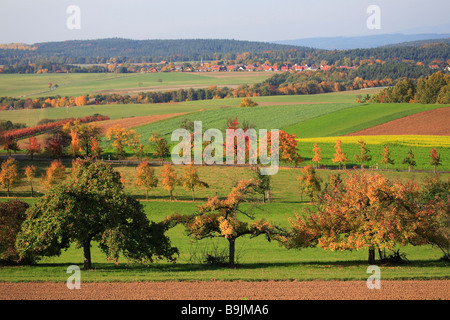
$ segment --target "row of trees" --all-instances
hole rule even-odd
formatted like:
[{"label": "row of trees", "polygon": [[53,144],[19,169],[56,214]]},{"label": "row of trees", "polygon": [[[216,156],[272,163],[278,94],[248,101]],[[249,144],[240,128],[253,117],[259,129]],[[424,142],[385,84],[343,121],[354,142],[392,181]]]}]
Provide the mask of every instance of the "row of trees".
[{"label": "row of trees", "polygon": [[411,103],[434,104],[446,104],[450,103],[450,74],[443,74],[440,70],[430,76],[425,77],[421,77],[417,82],[410,79],[404,79],[398,82],[395,86],[384,89],[372,97],[368,96],[363,99],[359,99],[358,102],[394,103]]},{"label": "row of trees", "polygon": [[[251,85],[242,85],[237,88],[211,86],[207,88],[142,92],[137,95],[105,94],[96,94],[64,97],[58,96],[35,98],[24,98],[0,97],[0,109],[24,109],[69,107],[73,106],[105,104],[140,104],[177,102],[203,100],[244,97],[259,96],[316,94],[368,88],[391,86],[397,85],[393,88],[387,88],[372,98],[370,102],[406,102],[415,101],[421,103],[445,103],[448,99],[448,76],[439,71],[432,75],[431,69],[424,67],[412,66],[400,68],[395,64],[376,64],[353,70],[332,69],[328,70],[293,72],[286,72],[274,75],[262,82]],[[415,81],[420,78],[417,88],[418,94],[415,98]],[[430,81],[425,77],[429,75]],[[368,98],[361,102],[367,102]],[[408,80],[403,80],[405,76]]]},{"label": "row of trees", "polygon": [[188,235],[195,239],[219,237],[226,239],[229,243],[228,266],[235,266],[235,247],[237,239],[246,235],[253,237],[264,235],[270,240],[277,241],[288,249],[298,249],[318,246],[330,250],[369,250],[369,264],[375,263],[375,254],[378,250],[381,260],[386,259],[385,250],[393,250],[398,246],[432,244],[441,249],[446,259],[450,259],[450,208],[449,204],[450,182],[442,181],[439,176],[432,176],[421,185],[412,180],[406,182],[392,181],[379,174],[370,174],[364,171],[348,171],[342,176],[332,174],[325,190],[319,192],[312,202],[313,206],[304,207],[304,213],[290,221],[291,228],[282,228],[271,223],[265,219],[255,220],[255,206],[259,201],[255,196],[261,183],[256,179],[238,181],[226,198],[211,197],[193,213],[185,215],[172,214],[159,223],[149,222],[139,202],[125,194],[120,174],[114,171],[111,166],[101,161],[77,160],[66,183],[52,188],[31,207],[20,202],[12,201],[0,204],[0,226],[1,258],[35,262],[41,257],[58,255],[73,242],[83,248],[85,269],[91,268],[90,248],[93,240],[98,242],[101,250],[106,253],[107,259],[117,262],[120,253],[132,261],[151,262],[156,258],[164,258],[173,261],[178,250],[170,245],[170,239],[164,234],[168,229],[180,224],[185,227]]}]

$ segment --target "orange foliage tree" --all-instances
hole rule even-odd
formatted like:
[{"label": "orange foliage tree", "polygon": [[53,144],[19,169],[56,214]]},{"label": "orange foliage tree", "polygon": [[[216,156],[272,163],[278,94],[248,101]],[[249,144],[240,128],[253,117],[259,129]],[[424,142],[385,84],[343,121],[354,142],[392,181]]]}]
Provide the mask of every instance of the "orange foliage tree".
[{"label": "orange foliage tree", "polygon": [[341,140],[337,140],[336,145],[334,146],[336,153],[335,152],[334,157],[332,160],[333,163],[338,163],[339,165],[339,169],[341,169],[341,164],[349,161],[345,153],[342,152],[341,147]]},{"label": "orange foliage tree", "polygon": [[176,172],[174,170],[172,165],[170,164],[165,164],[162,169],[160,169],[161,182],[164,189],[168,191],[169,191],[170,196],[170,200],[174,200],[173,193],[173,189],[174,191],[176,185],[179,184],[179,183]]},{"label": "orange foliage tree", "polygon": [[217,196],[209,198],[207,202],[198,207],[197,212],[191,215],[184,215],[175,214],[166,218],[166,221],[170,221],[176,224],[181,222],[185,227],[188,235],[196,239],[219,237],[225,238],[229,243],[228,267],[235,267],[235,243],[238,238],[245,235],[250,235],[252,238],[261,235],[266,235],[269,240],[274,239],[278,240],[285,231],[273,225],[264,219],[254,222],[250,224],[239,219],[240,213],[253,220],[255,215],[250,211],[244,212],[240,206],[244,203],[252,203],[256,201],[255,194],[255,190],[257,187],[257,182],[252,179],[247,181],[242,180],[232,189],[226,199],[220,200]]}]

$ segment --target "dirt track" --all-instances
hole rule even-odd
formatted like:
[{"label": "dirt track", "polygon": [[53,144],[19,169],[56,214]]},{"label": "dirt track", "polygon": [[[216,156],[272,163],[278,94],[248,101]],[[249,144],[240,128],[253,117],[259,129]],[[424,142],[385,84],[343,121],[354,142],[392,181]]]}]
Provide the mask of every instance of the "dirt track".
[{"label": "dirt track", "polygon": [[450,107],[441,108],[418,113],[388,122],[363,130],[349,134],[346,136],[376,135],[439,135],[446,136],[450,135]]},{"label": "dirt track", "polygon": [[403,281],[381,280],[381,289],[368,289],[365,281],[267,281],[255,282],[233,281],[226,282],[220,281],[168,282],[103,283],[81,283],[81,289],[69,290],[65,283],[0,283],[0,300],[240,300],[244,299],[253,300],[426,300],[450,300],[450,280],[420,280]]}]

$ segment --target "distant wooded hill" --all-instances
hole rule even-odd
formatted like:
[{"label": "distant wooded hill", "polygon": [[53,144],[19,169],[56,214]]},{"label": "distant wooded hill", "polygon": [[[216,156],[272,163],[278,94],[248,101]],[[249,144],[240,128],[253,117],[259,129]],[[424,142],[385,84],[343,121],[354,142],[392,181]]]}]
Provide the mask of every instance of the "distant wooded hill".
[{"label": "distant wooded hill", "polygon": [[17,65],[26,66],[51,62],[61,65],[87,64],[124,63],[159,63],[163,61],[172,62],[205,61],[221,61],[225,63],[232,61],[244,64],[264,63],[268,60],[271,65],[295,64],[310,65],[360,66],[362,60],[374,60],[394,62],[407,61],[411,63],[421,63],[427,65],[438,64],[439,68],[444,68],[450,58],[450,45],[448,39],[436,44],[428,44],[436,40],[415,42],[410,45],[397,45],[366,49],[336,50],[315,49],[299,46],[260,42],[219,39],[190,39],[168,40],[133,40],[117,38],[110,39],[85,40],[39,43],[30,46],[23,44],[16,46],[0,46],[0,65],[9,66]]}]

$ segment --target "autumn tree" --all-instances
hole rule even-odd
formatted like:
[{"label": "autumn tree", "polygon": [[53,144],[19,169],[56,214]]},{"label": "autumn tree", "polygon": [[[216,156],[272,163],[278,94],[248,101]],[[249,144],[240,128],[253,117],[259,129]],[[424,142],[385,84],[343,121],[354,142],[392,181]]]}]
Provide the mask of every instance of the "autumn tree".
[{"label": "autumn tree", "polygon": [[65,180],[66,178],[65,171],[65,167],[62,163],[61,160],[53,160],[50,165],[42,176],[41,181],[42,185],[47,189],[49,189],[53,186]]},{"label": "autumn tree", "polygon": [[414,159],[414,154],[412,150],[412,148],[410,148],[405,158],[403,159],[402,163],[404,164],[408,164],[409,172],[410,172],[412,167],[416,166],[416,161]]},{"label": "autumn tree", "polygon": [[268,240],[277,239],[284,231],[268,222],[264,219],[250,223],[239,219],[241,214],[252,220],[256,219],[251,209],[243,211],[242,204],[247,203],[254,203],[256,200],[254,196],[256,185],[256,181],[252,180],[246,181],[239,181],[237,185],[232,189],[226,199],[220,200],[217,196],[208,198],[208,201],[199,207],[196,213],[189,215],[183,215],[175,214],[165,219],[175,223],[180,223],[184,225],[189,236],[195,239],[201,239],[218,237],[225,238],[228,242],[228,267],[235,267],[235,244],[237,239],[248,234],[251,238],[261,235],[266,235]]},{"label": "autumn tree", "polygon": [[30,155],[31,159],[32,161],[33,159],[34,154],[38,154],[41,153],[42,149],[41,145],[38,141],[36,137],[30,135],[28,143],[26,145],[25,150],[26,148],[26,153]]},{"label": "autumn tree", "polygon": [[417,221],[415,217],[415,211],[408,210],[407,200],[415,197],[411,195],[412,186],[398,181],[392,183],[386,178],[379,174],[369,174],[364,171],[355,171],[343,178],[343,187],[330,188],[320,196],[314,208],[305,208],[307,212],[303,215],[297,215],[295,221],[291,221],[292,230],[290,236],[285,241],[285,245],[289,248],[300,248],[317,245],[322,248],[333,250],[353,250],[368,249],[369,255],[368,263],[374,264],[376,249],[380,253],[380,257],[384,258],[382,251],[386,249],[392,250],[398,245],[405,245],[410,243],[423,244],[417,237]]},{"label": "autumn tree", "polygon": [[320,160],[322,160],[321,151],[321,149],[318,145],[316,141],[313,148],[314,156],[311,161],[317,163],[316,165],[316,169],[317,167],[318,169]]},{"label": "autumn tree", "polygon": [[366,144],[363,140],[359,140],[358,143],[360,147],[360,154],[356,154],[355,156],[355,160],[358,162],[361,162],[361,167],[365,166],[364,165],[364,162],[367,162],[372,160],[372,156],[368,153],[371,151],[367,148]]},{"label": "autumn tree", "polygon": [[[279,130],[279,152],[280,160],[285,162],[294,164],[294,166],[298,166],[298,165],[305,160],[301,156],[298,149],[298,143],[297,138],[295,134],[289,134],[283,130]],[[271,140],[272,136],[269,131],[267,134],[267,146],[269,150],[270,148],[272,142]],[[270,155],[271,151],[269,151]]]},{"label": "autumn tree", "polygon": [[12,152],[17,153],[15,152],[20,151],[20,148],[16,140],[12,138],[9,137],[8,139],[7,137],[3,143],[4,147],[3,149],[7,151],[9,156],[11,156]]},{"label": "autumn tree", "polygon": [[170,155],[170,149],[167,140],[162,137],[157,133],[153,133],[149,139],[150,143],[154,146],[154,150],[153,154],[159,159],[163,162],[164,158]]},{"label": "autumn tree", "polygon": [[384,145],[382,154],[382,160],[381,158],[380,162],[385,164],[385,168],[387,169],[387,165],[390,164],[394,164],[394,160],[391,159],[391,155],[390,153],[389,146],[388,145]]},{"label": "autumn tree", "polygon": [[27,181],[30,186],[31,190],[31,197],[35,196],[34,195],[33,184],[33,180],[35,176],[36,168],[34,165],[27,165],[25,169],[25,177]]},{"label": "autumn tree", "polygon": [[70,149],[70,153],[74,158],[80,155],[82,151],[80,144],[80,140],[78,136],[78,134],[76,130],[72,129],[70,132],[71,140]]},{"label": "autumn tree", "polygon": [[197,169],[194,165],[189,164],[185,166],[183,170],[183,174],[180,180],[182,181],[180,181],[185,189],[185,190],[193,192],[192,193],[192,198],[194,202],[195,200],[195,188],[209,188],[209,185],[205,182],[201,180],[200,179],[198,175]]},{"label": "autumn tree", "polygon": [[431,161],[430,163],[433,167],[434,165],[434,173],[436,173],[436,167],[440,165],[442,165],[440,158],[440,154],[438,154],[435,148],[432,148],[431,152],[430,150],[430,155]]},{"label": "autumn tree", "polygon": [[7,196],[10,197],[10,190],[16,187],[20,184],[21,180],[17,165],[16,160],[10,157],[5,161],[2,163],[0,173],[0,186],[5,189],[7,190]]},{"label": "autumn tree", "polygon": [[336,144],[335,144],[334,148],[336,152],[334,155],[334,157],[332,160],[333,163],[338,163],[339,165],[339,169],[341,169],[341,164],[349,161],[346,155],[341,149],[341,140],[337,140]]},{"label": "autumn tree", "polygon": [[96,125],[92,123],[85,123],[78,120],[67,122],[63,127],[62,131],[70,135],[72,139],[72,144],[74,141],[74,136],[76,137],[76,141],[75,146],[72,148],[75,149],[77,154],[84,150],[86,156],[90,156],[93,149],[94,148],[93,143],[97,142],[102,132],[101,128]]},{"label": "autumn tree", "polygon": [[112,145],[115,151],[116,156],[120,158],[125,157],[126,153],[124,147],[129,146],[134,147],[140,143],[139,139],[139,135],[135,130],[131,129],[126,129],[118,124],[109,128],[106,133],[107,140],[113,141]]},{"label": "autumn tree", "polygon": [[239,108],[252,107],[259,105],[254,101],[248,97],[246,97],[242,99],[239,105]]},{"label": "autumn tree", "polygon": [[296,178],[299,183],[299,187],[301,195],[305,194],[309,197],[312,202],[315,198],[315,197],[321,190],[321,179],[316,173],[315,169],[311,166],[307,165],[301,170],[301,174]]},{"label": "autumn tree", "polygon": [[166,259],[173,262],[178,250],[171,245],[170,240],[165,234],[169,226],[164,223],[156,223],[149,221],[140,202],[124,192],[124,187],[120,180],[120,174],[108,164],[102,161],[78,160],[73,162],[73,170],[67,182],[53,188],[36,202],[27,212],[27,217],[17,238],[16,245],[19,257],[30,255],[41,257],[58,255],[73,243],[83,249],[84,270],[92,269],[91,248],[92,242],[98,243],[100,250],[106,254],[107,260],[117,263],[121,253],[131,262],[152,262],[156,259]]},{"label": "autumn tree", "polygon": [[61,158],[64,152],[64,148],[70,143],[65,135],[61,132],[56,132],[51,136],[47,138],[46,138],[44,146],[45,150],[45,152],[54,158]]},{"label": "autumn tree", "polygon": [[143,161],[138,165],[135,177],[136,179],[135,181],[136,185],[146,190],[146,200],[148,200],[148,192],[156,188],[158,184],[158,179],[155,173],[155,172],[154,168],[150,167],[150,165],[147,161]]},{"label": "autumn tree", "polygon": [[165,164],[161,170],[160,168],[160,173],[161,181],[163,188],[169,192],[170,196],[170,200],[174,199],[173,195],[173,191],[175,188],[175,186],[179,184],[179,183],[176,172],[174,170],[172,165],[170,164]]},{"label": "autumn tree", "polygon": [[100,158],[100,157],[102,153],[102,149],[99,142],[98,143],[98,138],[94,137],[93,137],[90,144],[91,146],[91,155],[95,158]]}]

